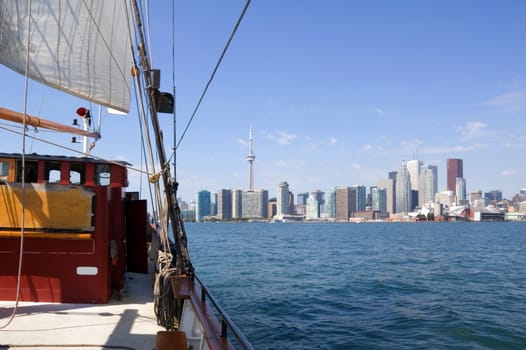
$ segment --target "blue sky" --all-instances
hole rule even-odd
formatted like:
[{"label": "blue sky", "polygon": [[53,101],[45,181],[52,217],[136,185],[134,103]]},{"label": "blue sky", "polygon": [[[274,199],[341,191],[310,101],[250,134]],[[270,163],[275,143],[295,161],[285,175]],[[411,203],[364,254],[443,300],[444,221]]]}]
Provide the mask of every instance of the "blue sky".
[{"label": "blue sky", "polygon": [[[191,201],[200,189],[215,191],[221,188],[247,189],[248,183],[248,129],[253,127],[255,162],[255,187],[268,189],[273,197],[281,180],[286,180],[294,194],[319,189],[327,191],[334,186],[375,185],[404,160],[414,159],[416,152],[423,163],[438,165],[440,190],[445,188],[446,158],[463,158],[468,191],[501,189],[508,198],[526,185],[524,168],[526,141],[526,1],[284,1],[267,0],[252,2],[210,89],[177,153],[179,196]],[[176,1],[175,40],[178,138],[186,124],[244,5],[244,1]],[[134,116],[105,116],[102,134],[94,153],[108,158],[123,159],[140,167],[140,149],[135,134],[138,122]],[[162,90],[172,90],[171,5],[161,1],[152,1],[152,48],[155,66],[163,71]],[[35,85],[28,112],[67,122],[80,101],[68,102],[61,94],[42,90]],[[1,67],[3,90],[0,105],[20,111],[23,79]],[[19,138],[1,130],[0,147],[6,151],[18,151]],[[168,152],[173,144],[172,118],[161,115]],[[56,154],[60,151],[35,142],[31,151]],[[139,174],[130,172],[131,190],[139,188]],[[66,144],[70,137],[52,135],[57,140]]]}]

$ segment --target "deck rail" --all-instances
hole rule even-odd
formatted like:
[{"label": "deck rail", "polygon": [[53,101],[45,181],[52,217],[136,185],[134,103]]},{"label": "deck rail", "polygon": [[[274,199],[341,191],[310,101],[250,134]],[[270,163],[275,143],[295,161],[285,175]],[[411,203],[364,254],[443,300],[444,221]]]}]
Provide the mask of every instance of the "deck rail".
[{"label": "deck rail", "polygon": [[221,319],[221,338],[227,338],[228,329],[229,330],[241,348],[245,350],[253,350],[253,348],[242,332],[237,327],[233,322],[228,315],[225,310],[223,310],[219,304],[213,296],[208,288],[204,284],[200,278],[194,273],[193,278],[198,282],[201,287],[201,301],[204,302],[208,299],[215,310],[218,314]]}]

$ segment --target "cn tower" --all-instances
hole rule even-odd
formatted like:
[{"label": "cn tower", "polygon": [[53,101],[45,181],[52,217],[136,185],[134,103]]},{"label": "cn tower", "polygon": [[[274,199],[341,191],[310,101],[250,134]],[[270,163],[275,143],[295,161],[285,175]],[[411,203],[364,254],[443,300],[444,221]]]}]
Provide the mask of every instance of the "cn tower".
[{"label": "cn tower", "polygon": [[247,159],[249,163],[249,191],[253,191],[254,189],[254,182],[253,167],[253,163],[255,159],[255,156],[253,152],[253,147],[252,130],[250,127],[249,132],[249,153],[247,157]]}]

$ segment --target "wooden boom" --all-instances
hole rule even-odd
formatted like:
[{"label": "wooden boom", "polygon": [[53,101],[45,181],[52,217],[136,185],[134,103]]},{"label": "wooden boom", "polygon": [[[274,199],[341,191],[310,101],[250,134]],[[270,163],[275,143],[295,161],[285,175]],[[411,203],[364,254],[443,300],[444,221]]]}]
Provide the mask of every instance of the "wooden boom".
[{"label": "wooden boom", "polygon": [[24,117],[25,119],[25,124],[31,126],[44,128],[57,131],[75,134],[92,138],[100,139],[100,134],[83,130],[82,129],[59,123],[51,121],[34,116],[32,116],[7,109],[3,108],[0,108],[0,119],[6,120],[22,124],[24,124]]}]

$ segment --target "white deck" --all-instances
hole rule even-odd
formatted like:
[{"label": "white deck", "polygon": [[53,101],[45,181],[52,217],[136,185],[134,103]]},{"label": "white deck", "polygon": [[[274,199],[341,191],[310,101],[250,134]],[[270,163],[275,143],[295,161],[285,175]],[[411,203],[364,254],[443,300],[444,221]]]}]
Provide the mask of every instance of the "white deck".
[{"label": "white deck", "polygon": [[[156,324],[153,305],[152,276],[130,273],[127,277],[127,285],[126,292],[120,301],[113,299],[107,304],[100,305],[86,304],[32,303],[19,303],[17,314],[11,324],[6,328],[0,330],[0,349],[8,349],[13,346],[17,349],[39,349],[74,348],[83,347],[89,349],[154,349],[156,332],[164,329]],[[0,327],[5,324],[12,312],[14,305],[14,301],[0,301]]]}]

